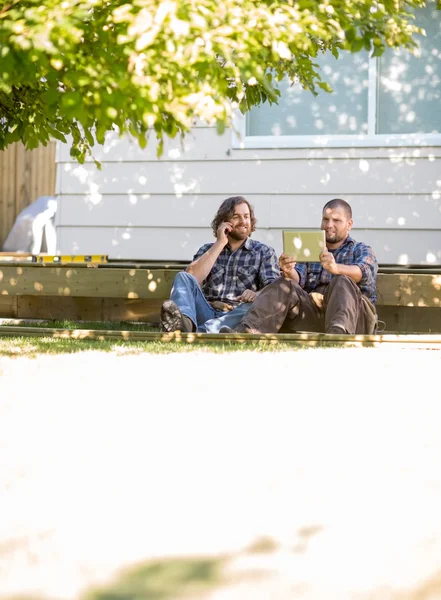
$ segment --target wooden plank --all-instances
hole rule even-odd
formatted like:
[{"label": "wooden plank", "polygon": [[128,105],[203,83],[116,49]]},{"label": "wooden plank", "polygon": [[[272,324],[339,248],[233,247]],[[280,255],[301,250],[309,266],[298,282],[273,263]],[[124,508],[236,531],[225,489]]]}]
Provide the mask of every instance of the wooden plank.
[{"label": "wooden plank", "polygon": [[15,187],[16,191],[15,196],[15,204],[16,216],[30,203],[29,194],[27,186],[27,182],[29,181],[29,163],[27,159],[25,149],[22,143],[16,143],[16,159],[15,182]]},{"label": "wooden plank", "polygon": [[32,170],[33,184],[31,196],[34,200],[43,195],[55,195],[56,165],[55,157],[56,151],[56,142],[50,142],[45,146],[41,146],[29,153],[32,158]]},{"label": "wooden plank", "polygon": [[5,318],[16,318],[18,313],[18,296],[8,296],[0,295],[0,317]]},{"label": "wooden plank", "polygon": [[[0,294],[4,296],[22,295],[68,297],[89,297],[139,299],[164,299],[168,297],[174,277],[180,269],[95,268],[91,269],[74,267],[24,266],[12,266],[8,264],[0,268]],[[378,304],[385,306],[402,306],[441,307],[441,274],[411,274],[379,273],[377,283]]]},{"label": "wooden plank", "polygon": [[428,275],[422,274],[417,275],[405,274],[384,274],[380,273],[377,280],[378,304],[389,306],[435,307],[440,308],[441,304],[441,275],[432,274]]},{"label": "wooden plank", "polygon": [[386,324],[385,332],[410,333],[436,333],[441,334],[441,309],[433,307],[386,306],[380,304],[377,308],[379,319]]},{"label": "wooden plank", "polygon": [[58,320],[87,321],[103,321],[103,313],[102,306],[104,301],[100,298],[89,298],[38,296],[18,296],[17,311],[16,318],[27,319]]},{"label": "wooden plank", "polygon": [[130,321],[139,322],[159,323],[162,303],[165,298],[145,299],[132,299],[110,298],[103,298],[103,321]]},{"label": "wooden plank", "polygon": [[15,188],[16,148],[14,144],[0,153],[0,163],[1,167],[0,174],[1,178],[0,185],[0,248],[1,248],[14,222],[16,215],[15,196],[16,198]]},{"label": "wooden plank", "polygon": [[178,165],[172,162],[138,163],[123,162],[113,163],[104,163],[100,172],[94,164],[74,165],[69,163],[59,165],[62,175],[61,194],[88,194],[92,189],[98,194],[125,194],[129,189],[131,194],[209,194],[220,193],[226,196],[240,193],[244,195],[255,194],[291,194],[294,186],[298,194],[320,194],[326,191],[330,198],[347,194],[365,194],[367,189],[372,194],[429,194],[438,189],[439,169],[437,162],[416,158],[412,165],[407,161],[390,161],[382,159],[370,159],[368,164],[361,169],[359,161],[335,160],[331,162],[301,159],[294,161],[267,160],[239,161],[222,160],[216,161],[191,161]]},{"label": "wooden plank", "polygon": [[[102,298],[35,296],[0,297],[0,317],[9,318],[52,320],[92,321],[125,321],[159,323],[162,299],[139,299],[129,300],[121,298]],[[14,302],[14,310],[7,310],[6,301],[3,308],[2,298],[8,298],[10,302]]]},{"label": "wooden plank", "polygon": [[20,295],[70,297],[83,297],[146,298],[160,298],[167,297],[177,270],[123,269],[97,269],[62,267],[17,267],[9,266],[1,267],[0,294],[5,295]]},{"label": "wooden plank", "polygon": [[336,345],[360,347],[377,347],[384,344],[400,347],[441,348],[441,336],[432,334],[414,335],[356,335],[311,333],[293,334],[225,334],[183,333],[179,332],[167,333],[142,331],[81,329],[67,330],[62,328],[24,327],[4,325],[0,329],[0,336],[50,337],[64,339],[73,339],[78,340],[87,339],[136,341],[149,342],[153,341],[191,343],[213,343],[226,342],[247,344],[252,343],[261,343],[276,344],[280,342],[291,343],[298,346],[309,346]]},{"label": "wooden plank", "polygon": [[[118,298],[85,298],[26,296],[5,297],[0,297],[0,317],[7,318],[54,320],[92,321],[125,321],[159,323],[162,300],[157,299],[147,300],[129,300]],[[379,319],[386,324],[385,333],[441,333],[441,311],[436,308],[378,306]]]},{"label": "wooden plank", "polygon": [[[76,269],[65,267],[8,267],[2,267],[0,286],[0,317],[23,318],[120,321],[144,321],[158,323],[162,301],[169,297],[172,282],[178,269]],[[387,332],[441,332],[441,274],[412,274],[380,273],[378,277],[378,302],[377,307],[380,320],[385,321]]]},{"label": "wooden plank", "polygon": [[56,144],[52,142],[46,147],[42,146],[32,151],[26,151],[22,143],[10,145],[5,151],[0,152],[0,247],[2,246],[18,215],[22,210],[41,195],[55,195],[55,179],[56,175],[55,154]]}]

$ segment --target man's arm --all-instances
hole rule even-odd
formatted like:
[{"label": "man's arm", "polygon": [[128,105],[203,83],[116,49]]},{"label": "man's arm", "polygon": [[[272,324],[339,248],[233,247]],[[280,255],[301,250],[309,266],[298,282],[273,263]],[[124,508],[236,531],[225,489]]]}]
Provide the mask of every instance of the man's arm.
[{"label": "man's arm", "polygon": [[338,263],[336,263],[335,259],[333,254],[327,250],[324,250],[320,256],[321,264],[324,269],[330,273],[334,275],[345,275],[351,278],[354,282],[358,284],[361,280],[363,276],[362,270],[359,266],[355,265],[349,265]]},{"label": "man's arm", "polygon": [[326,251],[322,253],[322,267],[332,273],[338,275],[347,275],[356,283],[365,288],[372,288],[375,290],[376,277],[378,269],[378,263],[371,247],[361,242],[357,242],[352,257],[352,264],[348,265],[346,264],[336,263],[333,255]]},{"label": "man's arm", "polygon": [[216,261],[223,249],[228,244],[228,234],[232,229],[232,224],[226,222],[221,223],[217,231],[217,238],[215,243],[201,256],[195,260],[186,268],[186,272],[194,276],[200,285],[201,285],[211,271]]},{"label": "man's arm", "polygon": [[280,270],[285,278],[294,280],[296,283],[300,283],[300,277],[298,272],[295,268],[296,266],[296,262],[294,258],[286,254],[282,253],[279,259]]}]

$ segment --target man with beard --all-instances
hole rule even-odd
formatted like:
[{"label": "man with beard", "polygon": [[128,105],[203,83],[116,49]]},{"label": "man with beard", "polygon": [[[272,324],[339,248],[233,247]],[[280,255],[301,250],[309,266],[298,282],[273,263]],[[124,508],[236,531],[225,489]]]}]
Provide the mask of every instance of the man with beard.
[{"label": "man with beard", "polygon": [[205,245],[200,248],[185,272],[178,273],[174,280],[170,300],[164,301],[161,312],[161,330],[168,332],[178,331],[189,332],[195,331],[217,333],[221,326],[235,327],[248,311],[260,290],[280,276],[280,272],[275,250],[250,238],[256,224],[253,208],[243,196],[236,196],[227,199],[222,203],[211,225],[216,241]]},{"label": "man with beard", "polygon": [[377,318],[375,307],[376,297],[376,278],[378,267],[376,258],[371,248],[362,242],[357,242],[348,235],[353,225],[351,206],[342,199],[332,199],[323,208],[321,228],[326,233],[326,249],[320,254],[320,262],[312,263],[296,263],[292,257],[282,254],[279,261],[283,276],[264,289],[241,323],[234,329],[223,327],[220,332],[265,333],[306,331],[339,334],[370,334],[376,332]]}]

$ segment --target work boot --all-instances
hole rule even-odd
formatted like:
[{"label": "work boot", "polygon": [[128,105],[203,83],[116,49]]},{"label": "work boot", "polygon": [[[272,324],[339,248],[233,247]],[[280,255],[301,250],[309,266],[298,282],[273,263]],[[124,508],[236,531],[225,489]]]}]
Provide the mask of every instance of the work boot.
[{"label": "work boot", "polygon": [[220,328],[219,333],[243,333],[260,334],[261,332],[256,329],[254,329],[250,327],[244,323],[239,323],[235,328],[231,328],[231,327],[225,325]]},{"label": "work boot", "polygon": [[192,332],[194,329],[193,323],[190,318],[183,314],[175,302],[171,300],[168,300],[163,303],[161,310],[160,330],[163,332],[169,332],[169,333],[177,331],[186,332]]},{"label": "work boot", "polygon": [[326,333],[331,334],[345,334],[347,333],[345,329],[343,327],[336,325],[334,325],[327,330]]}]

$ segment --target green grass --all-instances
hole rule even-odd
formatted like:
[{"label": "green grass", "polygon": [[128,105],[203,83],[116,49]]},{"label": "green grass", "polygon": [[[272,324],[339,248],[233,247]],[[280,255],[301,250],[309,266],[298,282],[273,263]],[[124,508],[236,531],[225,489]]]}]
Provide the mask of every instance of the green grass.
[{"label": "green grass", "polygon": [[[197,342],[193,343],[179,342],[109,340],[78,340],[47,337],[0,337],[0,356],[16,357],[20,356],[35,357],[42,354],[69,354],[87,351],[112,352],[123,355],[148,353],[156,354],[188,353],[193,351],[208,353],[252,352],[256,353],[280,351],[292,351],[296,349],[304,349],[304,346],[287,343],[250,342],[244,343],[222,341],[207,343]],[[113,330],[157,332],[159,328],[142,323],[114,322],[77,322],[68,320],[58,321],[28,321],[20,323],[3,320],[2,325],[27,326],[42,328],[55,328],[67,330],[83,329],[100,330]]]},{"label": "green grass", "polygon": [[165,342],[160,341],[134,342],[120,340],[116,341],[112,340],[107,341],[93,340],[77,340],[43,337],[39,338],[17,337],[0,337],[0,356],[6,356],[15,357],[20,356],[35,357],[42,354],[69,354],[88,351],[113,352],[117,354],[124,355],[148,353],[153,354],[164,354],[198,352],[223,354],[233,352],[248,352],[259,353],[273,351],[281,352],[305,349],[304,345],[297,345],[281,342],[274,344],[262,342],[243,343],[227,342],[211,343],[207,344],[203,343]]},{"label": "green grass", "polygon": [[[99,330],[122,331],[158,332],[159,328],[143,323],[119,322],[77,322],[68,320],[58,321],[29,321],[22,322],[2,320],[0,327],[0,356],[20,356],[35,357],[42,354],[69,354],[87,351],[111,352],[121,355],[149,353],[154,354],[164,354],[197,352],[212,353],[251,352],[255,353],[274,352],[281,352],[310,349],[312,348],[301,342],[296,343],[281,341],[258,341],[250,340],[243,342],[222,340],[206,342],[197,340],[193,342],[185,341],[167,341],[153,340],[149,341],[121,340],[68,339],[46,336],[41,337],[23,336],[1,336],[1,327],[11,325],[15,327],[51,328],[69,331],[78,330]],[[336,342],[334,346],[326,343],[326,347],[338,347],[342,345]]]},{"label": "green grass", "polygon": [[159,327],[155,327],[148,324],[142,323],[107,321],[73,321],[69,320],[57,321],[43,321],[39,320],[34,321],[28,320],[21,322],[17,322],[13,320],[9,321],[5,319],[1,321],[3,325],[11,325],[19,327],[58,328],[68,330],[82,329],[103,330],[111,330],[138,331],[155,332],[159,331]]}]

